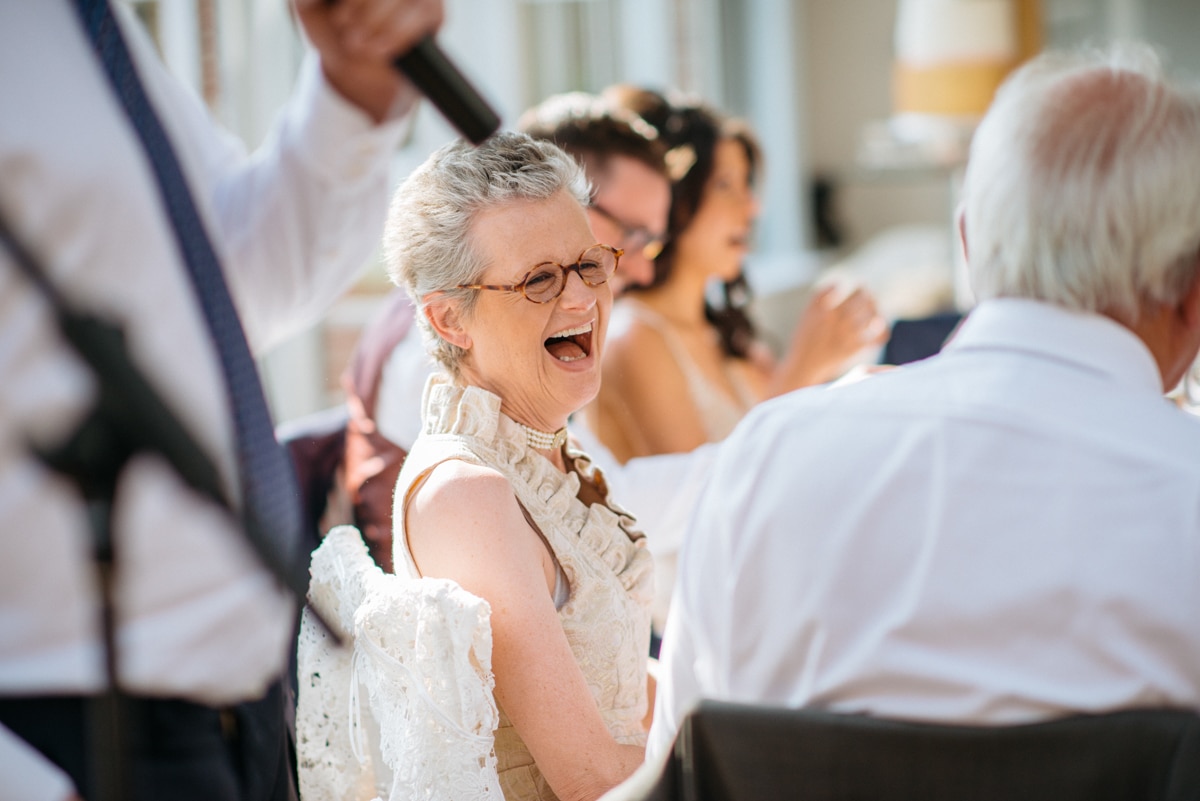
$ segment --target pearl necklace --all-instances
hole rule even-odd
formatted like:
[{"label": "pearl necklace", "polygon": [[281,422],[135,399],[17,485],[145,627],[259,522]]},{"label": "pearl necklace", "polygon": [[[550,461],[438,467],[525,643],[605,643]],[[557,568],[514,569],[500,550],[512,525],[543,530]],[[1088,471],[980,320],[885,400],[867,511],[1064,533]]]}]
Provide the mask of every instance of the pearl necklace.
[{"label": "pearl necklace", "polygon": [[558,450],[565,444],[567,436],[567,430],[565,426],[554,432],[545,432],[519,423],[520,427],[524,430],[528,447],[538,450]]}]

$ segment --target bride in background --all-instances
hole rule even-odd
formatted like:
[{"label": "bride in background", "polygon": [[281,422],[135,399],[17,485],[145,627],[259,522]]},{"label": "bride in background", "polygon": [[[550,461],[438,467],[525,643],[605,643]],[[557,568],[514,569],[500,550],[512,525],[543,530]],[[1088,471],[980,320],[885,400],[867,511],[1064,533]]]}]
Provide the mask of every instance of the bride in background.
[{"label": "bride in background", "polygon": [[[750,290],[742,271],[759,205],[753,189],[762,151],[748,125],[699,103],[672,103],[660,93],[619,84],[605,91],[611,102],[637,113],[656,128],[667,149],[673,184],[666,245],[655,261],[656,275],[649,287],[632,286],[617,303],[600,394],[586,412],[588,425],[621,462],[634,457],[691,450],[705,443],[722,440],[754,405],[767,398],[838,377],[852,357],[886,339],[887,326],[866,289],[834,285],[819,286],[796,323],[789,342],[777,360],[759,337],[746,310]],[[713,303],[707,294],[717,284],[723,291],[721,302]]]}]

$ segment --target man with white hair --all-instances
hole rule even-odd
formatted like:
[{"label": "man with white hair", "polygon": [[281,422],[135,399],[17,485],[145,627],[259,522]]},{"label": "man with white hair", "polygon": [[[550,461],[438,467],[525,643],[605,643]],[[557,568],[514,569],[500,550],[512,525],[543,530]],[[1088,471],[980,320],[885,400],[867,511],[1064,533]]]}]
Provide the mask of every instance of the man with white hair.
[{"label": "man with white hair", "polygon": [[1134,707],[1200,707],[1200,426],[1162,397],[1184,376],[1200,344],[1200,93],[1164,79],[1151,52],[1043,56],[1016,72],[1002,88],[972,142],[959,221],[978,304],[941,355],[840,389],[803,390],[760,406],[725,443],[685,544],[667,631],[649,757],[665,753],[689,707],[700,697],[938,722],[1001,724]]}]

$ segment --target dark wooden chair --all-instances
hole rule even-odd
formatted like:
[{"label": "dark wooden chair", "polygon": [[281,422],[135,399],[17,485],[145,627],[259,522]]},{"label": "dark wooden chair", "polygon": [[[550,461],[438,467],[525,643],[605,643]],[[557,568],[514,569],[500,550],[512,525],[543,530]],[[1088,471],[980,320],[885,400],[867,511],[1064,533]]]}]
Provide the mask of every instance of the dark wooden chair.
[{"label": "dark wooden chair", "polygon": [[605,797],[604,801],[743,801],[769,799],[812,801],[1189,801],[1200,799],[1200,716],[1190,710],[1152,709],[1067,717],[1040,723],[1005,726],[934,725],[808,710],[785,709],[705,701],[684,720],[666,765],[647,767]]}]

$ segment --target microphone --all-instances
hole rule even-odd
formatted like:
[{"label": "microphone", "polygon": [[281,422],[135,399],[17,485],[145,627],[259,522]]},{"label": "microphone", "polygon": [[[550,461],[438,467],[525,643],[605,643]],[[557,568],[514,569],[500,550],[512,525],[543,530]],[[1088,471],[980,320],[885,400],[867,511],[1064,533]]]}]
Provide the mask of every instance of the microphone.
[{"label": "microphone", "polygon": [[[498,129],[500,120],[496,113],[438,47],[432,36],[426,36],[407,52],[394,58],[393,66],[404,74],[462,135],[473,144],[479,145]],[[334,6],[339,0],[322,0],[327,6]]]},{"label": "microphone", "polygon": [[452,125],[467,139],[475,145],[482,143],[498,129],[500,120],[497,114],[463,76],[437,45],[432,37],[424,37],[409,51],[395,58],[393,63],[439,110]]}]

